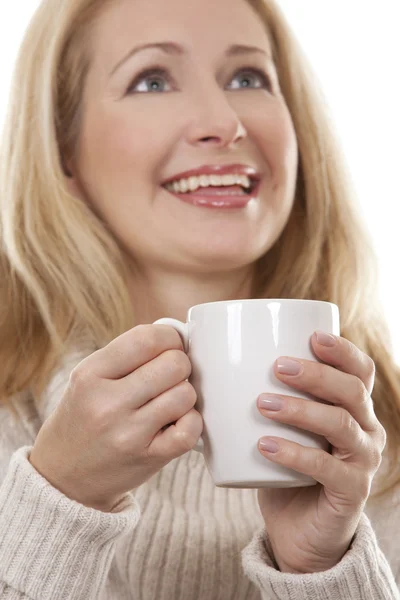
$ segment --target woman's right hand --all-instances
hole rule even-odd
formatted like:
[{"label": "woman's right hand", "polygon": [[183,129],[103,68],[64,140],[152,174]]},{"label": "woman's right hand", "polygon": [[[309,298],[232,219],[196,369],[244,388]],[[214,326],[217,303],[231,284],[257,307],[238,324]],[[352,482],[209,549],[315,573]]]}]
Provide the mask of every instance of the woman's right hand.
[{"label": "woman's right hand", "polygon": [[180,336],[172,327],[164,325],[139,325],[121,335],[80,362],[71,373],[67,388],[58,406],[44,423],[37,436],[29,459],[34,468],[54,487],[70,498],[86,506],[110,513],[127,492],[141,485],[173,459],[194,448],[202,432],[204,420],[195,408],[196,392],[187,379],[191,372],[191,363],[184,351]]}]

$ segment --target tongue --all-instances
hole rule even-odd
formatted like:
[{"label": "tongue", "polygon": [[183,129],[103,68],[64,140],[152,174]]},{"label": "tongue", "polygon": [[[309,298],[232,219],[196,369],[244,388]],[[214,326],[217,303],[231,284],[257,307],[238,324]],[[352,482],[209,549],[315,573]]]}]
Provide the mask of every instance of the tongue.
[{"label": "tongue", "polygon": [[217,187],[212,186],[204,188],[199,188],[193,192],[186,192],[189,194],[208,196],[217,195],[244,195],[245,193],[243,189],[240,185],[234,185],[232,186],[225,186]]}]

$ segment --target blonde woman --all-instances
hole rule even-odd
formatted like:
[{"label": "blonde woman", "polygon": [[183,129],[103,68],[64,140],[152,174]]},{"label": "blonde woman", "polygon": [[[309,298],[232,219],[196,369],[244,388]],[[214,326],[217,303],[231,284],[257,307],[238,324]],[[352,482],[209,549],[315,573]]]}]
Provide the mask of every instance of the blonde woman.
[{"label": "blonde woman", "polygon": [[[388,600],[399,597],[399,472],[400,396],[399,371],[391,356],[390,335],[377,299],[375,258],[356,209],[349,179],[321,93],[290,28],[273,0],[43,0],[29,25],[17,61],[1,151],[0,476],[0,598],[9,600],[170,599]],[[214,487],[201,455],[192,451],[204,427],[189,379],[191,364],[174,329],[151,323],[166,315],[184,320],[188,307],[207,301],[279,297],[327,300],[340,306],[342,337],[310,339],[320,363],[300,360],[301,374],[285,375],[276,368],[276,376],[293,387],[293,393],[264,406],[255,398],[261,415],[324,435],[332,445],[332,454],[274,439],[267,448],[255,439],[263,458],[314,476],[319,484],[308,488],[268,490],[226,489]],[[295,390],[308,391],[330,402],[305,405]],[[214,179],[222,172],[240,179]],[[192,172],[203,179],[185,179]]]}]

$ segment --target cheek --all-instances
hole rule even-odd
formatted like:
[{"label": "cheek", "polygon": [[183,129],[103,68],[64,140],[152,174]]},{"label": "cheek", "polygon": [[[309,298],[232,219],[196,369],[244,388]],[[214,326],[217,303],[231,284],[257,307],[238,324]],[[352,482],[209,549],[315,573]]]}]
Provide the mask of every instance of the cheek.
[{"label": "cheek", "polygon": [[275,186],[286,184],[290,186],[297,174],[298,150],[297,141],[291,117],[285,105],[281,104],[276,107],[274,111],[259,113],[258,118],[253,122],[258,125],[255,129],[259,147],[268,166]]},{"label": "cheek", "polygon": [[252,130],[248,132],[250,137],[254,140],[266,168],[266,177],[265,196],[263,204],[267,211],[267,220],[272,224],[278,236],[286,222],[292,209],[297,179],[298,159],[298,149],[297,140],[292,120],[286,105],[279,99],[268,106],[253,112],[251,123]]},{"label": "cheek", "polygon": [[298,157],[298,146],[296,134],[292,120],[287,110],[285,110],[281,121],[280,122],[280,127],[276,134],[280,144],[280,154],[282,163],[282,167],[284,170],[289,183],[293,182],[297,177]]},{"label": "cheek", "polygon": [[124,123],[114,120],[103,122],[93,128],[89,143],[91,155],[95,157],[96,163],[104,168],[105,172],[117,170],[120,171],[126,167],[130,168],[139,161],[139,163],[143,161],[143,153],[147,154],[146,151],[146,137],[143,132],[136,126],[131,128]]},{"label": "cheek", "polygon": [[121,110],[121,105],[116,109],[115,113],[92,115],[91,120],[87,122],[87,129],[86,143],[84,148],[85,160],[89,172],[101,172],[104,180],[111,181],[118,176],[121,184],[125,183],[132,184],[132,178],[136,172],[139,179],[150,181],[155,178],[155,172],[160,169],[160,164],[164,159],[176,135],[175,119],[165,117],[160,110],[139,107],[134,110],[128,99],[126,103]]},{"label": "cheek", "polygon": [[126,120],[101,116],[88,122],[82,145],[81,156],[81,170],[88,198],[106,217],[111,207],[115,208],[115,202],[118,197],[119,212],[125,213],[125,206],[131,206],[133,190],[141,197],[141,189],[146,196],[148,191],[144,189],[154,178],[155,144],[148,135],[142,122],[127,124]]},{"label": "cheek", "polygon": [[82,138],[82,161],[84,161],[88,171],[97,171],[104,174],[112,172],[116,169],[121,173],[125,168],[131,169],[133,164],[143,163],[150,153],[148,149],[150,145],[149,136],[146,131],[147,121],[141,118],[130,109],[128,105],[123,106],[119,101],[114,107],[93,106],[91,111],[87,113]]},{"label": "cheek", "polygon": [[276,204],[275,208],[282,210],[282,214],[285,214],[291,210],[293,203],[297,181],[298,163],[298,149],[297,140],[292,121],[288,111],[283,109],[280,116],[274,122],[270,130],[270,144],[266,148],[269,163],[271,167],[273,187],[276,192],[274,196]]}]

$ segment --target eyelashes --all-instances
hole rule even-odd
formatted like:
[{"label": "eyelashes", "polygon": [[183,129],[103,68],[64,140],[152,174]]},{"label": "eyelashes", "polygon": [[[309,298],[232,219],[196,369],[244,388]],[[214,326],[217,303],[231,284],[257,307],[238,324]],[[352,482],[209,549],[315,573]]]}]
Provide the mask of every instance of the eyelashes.
[{"label": "eyelashes", "polygon": [[[257,89],[266,88],[271,90],[271,80],[269,76],[262,70],[257,68],[251,67],[242,68],[235,72],[234,78],[236,78],[240,73],[244,73],[247,77],[250,74],[255,75],[261,80],[262,84],[261,88],[254,88]],[[247,89],[247,85],[245,88],[239,88],[242,89]]]},{"label": "eyelashes", "polygon": [[[172,80],[169,74],[165,68],[158,66],[154,66],[143,71],[139,73],[130,85],[126,93],[131,93],[138,85],[141,81],[152,78],[154,80],[157,78],[164,78],[168,83],[172,83]],[[142,91],[138,93],[143,93]]]},{"label": "eyelashes", "polygon": [[[127,94],[131,95],[141,93],[161,93],[165,91],[163,90],[153,88],[148,91],[135,91],[141,82],[148,80],[153,82],[163,80],[167,82],[168,84],[173,85],[174,81],[169,73],[165,68],[158,65],[156,65],[139,73],[131,83],[126,91]],[[255,76],[261,80],[261,86],[257,87],[251,87],[247,84],[245,87],[233,88],[229,89],[267,89],[271,92],[272,86],[270,77],[261,69],[253,67],[242,67],[234,73],[232,79],[236,79],[239,74],[245,74],[247,79],[250,79]]]}]

